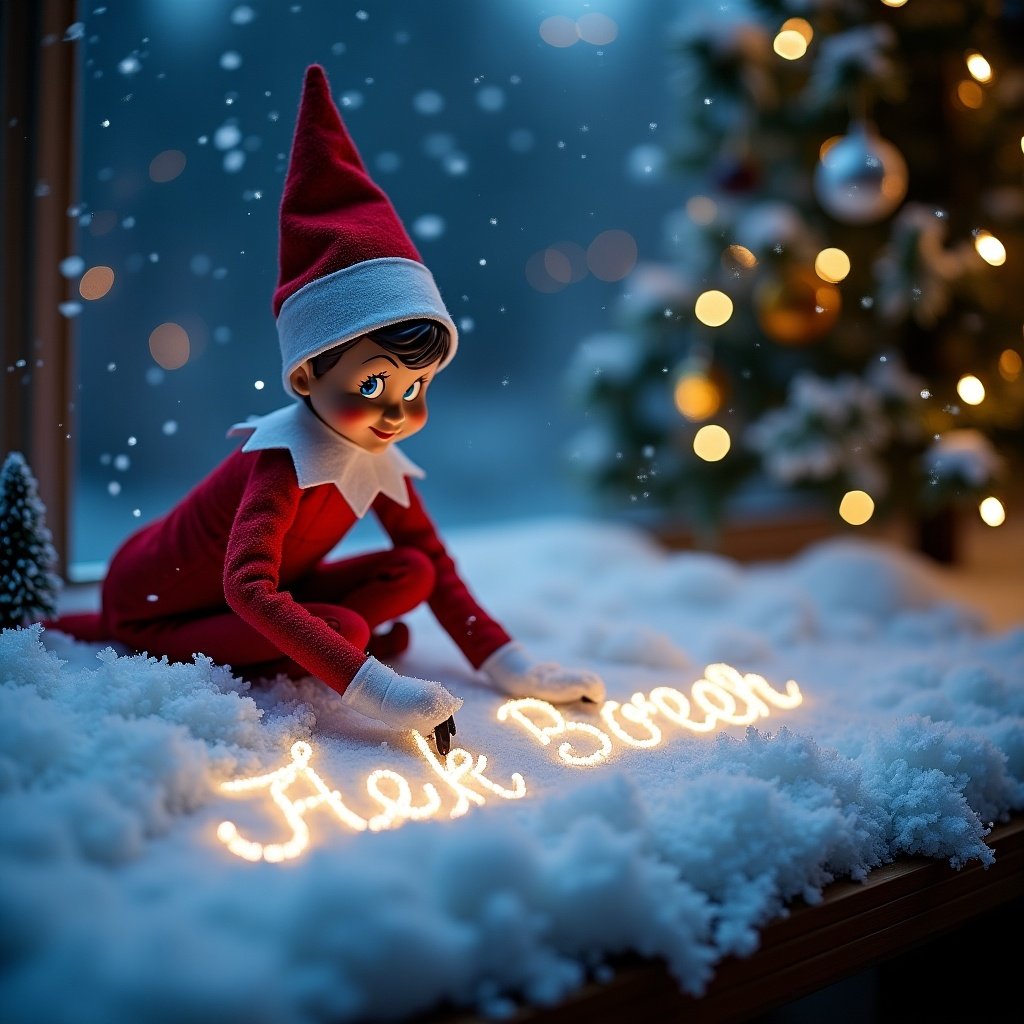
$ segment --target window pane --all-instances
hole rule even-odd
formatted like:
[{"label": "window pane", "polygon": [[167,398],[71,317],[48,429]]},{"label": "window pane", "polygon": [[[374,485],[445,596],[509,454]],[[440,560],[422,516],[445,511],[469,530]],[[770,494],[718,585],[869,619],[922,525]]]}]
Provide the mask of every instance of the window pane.
[{"label": "window pane", "polygon": [[542,13],[529,4],[451,0],[427,4],[247,4],[200,0],[147,0],[83,9],[80,194],[78,248],[64,268],[81,293],[76,320],[80,416],[72,560],[76,578],[94,577],[127,533],[168,508],[238,443],[224,436],[232,423],[285,405],[271,298],[276,282],[277,210],[305,66],[324,64],[337,102],[372,175],[392,198],[462,331],[459,356],[433,386],[430,426],[403,448],[429,472],[422,489],[441,526],[525,515],[559,514],[586,505],[567,473],[568,445],[582,414],[568,402],[565,369],[579,338],[604,327],[620,284],[612,271],[589,273],[583,253],[603,231],[627,232],[652,257],[664,212],[675,200],[670,186],[650,173],[650,149],[663,141],[668,94],[663,34],[671,4],[604,4],[619,28],[614,40],[566,44],[541,36]]}]

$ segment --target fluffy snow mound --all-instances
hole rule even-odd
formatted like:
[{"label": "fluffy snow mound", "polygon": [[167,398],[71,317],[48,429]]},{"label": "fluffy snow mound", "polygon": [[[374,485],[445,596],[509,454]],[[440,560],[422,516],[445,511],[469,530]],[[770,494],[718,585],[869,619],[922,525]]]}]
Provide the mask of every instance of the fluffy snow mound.
[{"label": "fluffy snow mound", "polygon": [[[928,565],[903,552],[849,541],[823,543],[789,562],[745,567],[709,555],[664,552],[630,530],[558,521],[462,532],[448,539],[464,576],[487,607],[540,659],[590,667],[603,674],[613,707],[505,708],[423,609],[408,619],[414,638],[401,670],[442,681],[463,700],[456,740],[468,753],[443,769],[416,740],[351,713],[316,679],[249,685],[202,656],[185,665],[79,642],[33,627],[0,633],[0,1019],[9,1024],[56,1020],[299,1024],[399,1018],[448,1003],[500,1018],[519,1003],[550,1004],[604,971],[610,955],[629,950],[665,959],[683,991],[701,994],[723,955],[753,953],[761,929],[797,897],[814,900],[835,877],[857,878],[903,854],[991,864],[988,829],[1024,806],[1024,628],[986,634],[972,610],[936,600]],[[308,831],[308,845],[280,862],[235,856],[220,825],[227,820],[258,852],[298,835],[265,785],[232,793],[223,784],[289,767],[297,774],[279,790]],[[762,702],[711,696],[718,720],[697,695],[723,663],[784,697],[793,679],[802,701]],[[323,800],[300,765],[306,765],[351,815],[347,820]]]}]

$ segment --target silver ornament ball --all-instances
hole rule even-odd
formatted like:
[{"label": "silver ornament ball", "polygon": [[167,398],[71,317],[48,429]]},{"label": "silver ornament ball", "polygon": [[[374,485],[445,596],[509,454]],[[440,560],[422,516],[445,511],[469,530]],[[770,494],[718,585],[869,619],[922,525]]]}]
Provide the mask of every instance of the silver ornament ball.
[{"label": "silver ornament ball", "polygon": [[868,127],[853,124],[847,134],[831,145],[822,156],[815,170],[814,188],[817,199],[825,211],[837,220],[847,223],[867,223],[880,220],[892,213],[901,203],[907,193],[908,171],[906,162],[897,148]]}]

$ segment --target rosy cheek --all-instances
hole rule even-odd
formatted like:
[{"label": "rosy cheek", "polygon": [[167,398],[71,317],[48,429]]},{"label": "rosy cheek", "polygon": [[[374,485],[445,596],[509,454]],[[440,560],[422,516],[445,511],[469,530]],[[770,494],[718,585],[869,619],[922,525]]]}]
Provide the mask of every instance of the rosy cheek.
[{"label": "rosy cheek", "polygon": [[368,417],[368,411],[364,403],[355,403],[341,402],[332,405],[329,414],[332,423],[341,426],[350,426],[357,425],[366,421]]},{"label": "rosy cheek", "polygon": [[406,416],[407,428],[418,429],[424,425],[427,419],[427,412],[426,407],[414,407],[407,409]]}]

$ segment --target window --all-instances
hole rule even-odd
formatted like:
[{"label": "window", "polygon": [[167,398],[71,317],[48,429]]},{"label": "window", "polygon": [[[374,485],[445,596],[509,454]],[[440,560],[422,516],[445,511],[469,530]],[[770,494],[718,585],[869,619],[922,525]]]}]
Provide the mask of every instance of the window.
[{"label": "window", "polygon": [[[7,215],[26,195],[36,221],[51,218],[47,236],[22,232],[25,267],[8,249],[5,298],[22,273],[36,314],[9,325],[24,351],[5,350],[8,365],[34,357],[26,338],[42,338],[51,383],[4,409],[5,448],[31,435],[33,468],[47,476],[45,499],[72,579],[96,579],[116,545],[142,523],[162,513],[236,445],[224,436],[231,423],[284,405],[271,297],[276,281],[277,211],[304,68],[323,63],[339,107],[370,171],[394,202],[463,333],[459,356],[434,385],[430,426],[404,449],[429,472],[422,489],[441,526],[525,515],[557,514],[586,504],[567,471],[570,437],[583,414],[567,401],[566,366],[579,338],[606,325],[620,286],[616,270],[589,270],[585,251],[605,230],[627,232],[643,253],[653,251],[674,190],[651,172],[650,157],[666,134],[667,57],[659,34],[672,5],[607,3],[619,33],[568,42],[540,32],[543,16],[528,5],[449,0],[440,5],[319,2],[273,4],[210,0],[144,0],[130,4],[96,1],[78,5],[46,2],[34,13],[5,11],[5,55],[23,51],[21,77],[36,99],[25,108],[35,148],[23,154],[24,181],[7,184]],[[67,181],[42,170],[47,130],[66,149]],[[52,102],[66,80],[67,99],[60,110]],[[5,395],[18,387],[9,371]],[[71,404],[72,422],[57,411]]]}]

